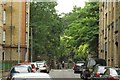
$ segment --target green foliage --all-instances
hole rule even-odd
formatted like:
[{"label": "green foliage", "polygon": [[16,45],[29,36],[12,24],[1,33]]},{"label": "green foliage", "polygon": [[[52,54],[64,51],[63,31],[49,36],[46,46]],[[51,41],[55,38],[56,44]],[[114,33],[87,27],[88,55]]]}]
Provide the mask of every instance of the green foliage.
[{"label": "green foliage", "polygon": [[[67,25],[64,32],[65,32],[64,35],[60,36],[62,37],[61,40],[62,43],[60,44],[65,45],[63,46],[67,48],[66,49],[64,53],[69,54],[67,55],[71,55],[71,53],[74,53],[74,55],[72,55],[75,59],[79,58],[80,59],[86,59],[88,55],[88,53],[96,55],[98,54],[98,26],[99,11],[99,7],[97,2],[87,2],[84,8],[78,8],[75,6],[73,11],[67,14],[65,14],[65,16],[63,18],[66,22]],[[61,44],[64,43],[66,44]]]},{"label": "green foliage", "polygon": [[99,11],[99,7],[97,2],[87,2],[84,8],[77,7],[75,6],[72,12],[68,13],[69,14],[64,14],[65,16],[61,18],[57,14],[55,8],[55,6],[58,4],[55,2],[48,2],[50,3],[44,2],[40,2],[36,3],[32,2],[31,4],[30,11],[31,15],[30,16],[30,27],[34,28],[33,29],[33,45],[34,53],[39,55],[44,54],[55,56],[56,56],[61,59],[78,59],[86,59],[88,55],[89,54],[93,54],[97,55],[98,51],[98,27]]},{"label": "green foliage", "polygon": [[77,50],[76,53],[75,58],[79,58],[79,57],[83,59],[86,59],[88,54],[88,49],[89,45],[87,44],[82,44],[84,45],[80,45]]},{"label": "green foliage", "polygon": [[59,14],[58,16],[54,7],[58,4],[55,2],[36,2],[38,3],[32,2],[30,8],[30,27],[34,28],[33,29],[33,49],[35,54],[40,54],[38,55],[42,54],[53,55],[57,55],[59,53],[60,39],[60,34],[61,34],[63,30],[62,20],[63,19],[59,18]]}]

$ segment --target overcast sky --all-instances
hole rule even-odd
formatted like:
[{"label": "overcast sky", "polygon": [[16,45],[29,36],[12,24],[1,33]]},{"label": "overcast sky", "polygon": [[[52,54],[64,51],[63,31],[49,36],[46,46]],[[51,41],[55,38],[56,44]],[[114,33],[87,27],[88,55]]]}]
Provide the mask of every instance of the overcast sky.
[{"label": "overcast sky", "polygon": [[88,1],[86,0],[57,0],[58,6],[55,7],[57,11],[60,11],[57,13],[67,13],[71,11],[72,11],[74,5],[76,5],[78,7],[84,7],[85,5],[85,1]]}]

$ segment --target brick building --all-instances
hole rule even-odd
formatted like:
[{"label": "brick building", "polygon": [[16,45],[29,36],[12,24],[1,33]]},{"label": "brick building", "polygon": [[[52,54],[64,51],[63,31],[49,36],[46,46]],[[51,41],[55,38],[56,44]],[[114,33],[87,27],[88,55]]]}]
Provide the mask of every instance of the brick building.
[{"label": "brick building", "polygon": [[99,7],[99,58],[102,58],[106,60],[107,61],[107,65],[112,66],[119,66],[120,68],[120,59],[119,61],[120,53],[120,1],[116,2],[108,1],[110,2],[100,2]]},{"label": "brick building", "polygon": [[3,15],[2,3],[0,1],[0,62],[2,60],[2,56],[3,46],[2,48],[3,40],[3,21],[2,23],[3,19],[2,16],[3,18],[2,14]]},{"label": "brick building", "polygon": [[[3,18],[4,27],[5,31],[4,29],[4,39],[3,43],[4,41],[3,50],[4,50],[3,55],[4,58],[2,59],[7,60],[18,60],[25,61],[26,58],[28,61],[29,47],[29,5],[31,5],[27,2],[15,2],[15,1],[13,2],[9,0],[3,0],[3,12],[4,20]],[[19,55],[20,52],[20,57]],[[26,57],[27,54],[27,59]]]}]

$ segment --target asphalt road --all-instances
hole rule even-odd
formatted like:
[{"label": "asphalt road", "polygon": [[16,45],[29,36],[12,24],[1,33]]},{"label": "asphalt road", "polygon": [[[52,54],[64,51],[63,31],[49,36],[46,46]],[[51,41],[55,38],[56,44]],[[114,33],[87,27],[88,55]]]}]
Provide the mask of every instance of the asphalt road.
[{"label": "asphalt road", "polygon": [[54,69],[52,70],[51,70],[49,74],[53,79],[54,80],[80,80],[80,75],[79,74],[75,74],[73,70],[71,69],[61,69],[59,70],[55,69],[57,70]]}]

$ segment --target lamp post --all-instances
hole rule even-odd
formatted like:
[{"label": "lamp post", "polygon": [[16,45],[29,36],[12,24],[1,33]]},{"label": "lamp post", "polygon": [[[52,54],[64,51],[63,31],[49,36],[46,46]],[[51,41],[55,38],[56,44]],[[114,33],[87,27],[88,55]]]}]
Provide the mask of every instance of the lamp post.
[{"label": "lamp post", "polygon": [[31,63],[33,59],[33,39],[32,28],[31,29]]}]

